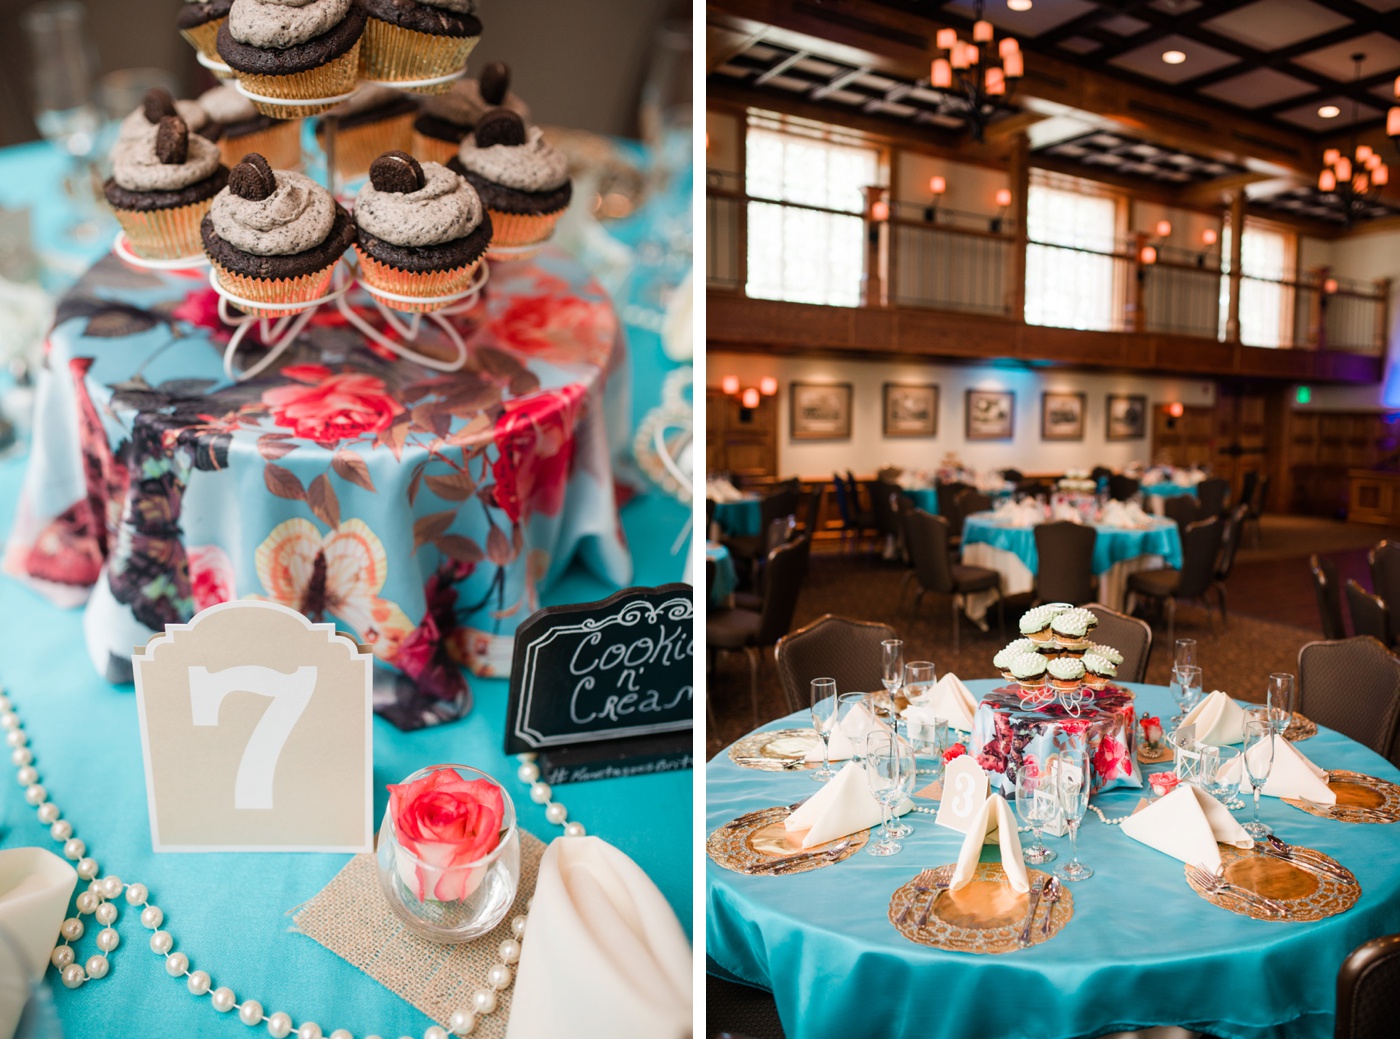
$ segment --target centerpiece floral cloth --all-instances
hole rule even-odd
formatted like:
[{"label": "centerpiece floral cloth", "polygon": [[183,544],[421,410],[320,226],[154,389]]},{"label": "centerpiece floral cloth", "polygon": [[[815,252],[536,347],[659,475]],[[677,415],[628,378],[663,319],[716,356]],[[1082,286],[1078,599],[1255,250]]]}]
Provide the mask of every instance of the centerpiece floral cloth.
[{"label": "centerpiece floral cloth", "polygon": [[[229,383],[220,362],[232,330],[217,318],[217,297],[202,276],[139,273],[107,257],[60,301],[39,384],[33,452],[4,568],[64,606],[84,605],[87,648],[97,670],[113,683],[129,682],[131,648],[205,607],[235,598],[266,598],[352,631],[377,657],[375,709],[403,729],[458,718],[472,706],[465,666],[482,675],[508,673],[512,632],[576,556],[600,578],[621,586],[631,579],[631,563],[618,518],[614,465],[626,448],[629,375],[620,327],[604,291],[569,259],[548,251],[531,263],[497,264],[478,307],[452,319],[468,342],[468,364],[457,373],[436,373],[365,340],[332,305],[319,309],[278,366],[246,383]],[[355,307],[383,331],[383,321],[357,289]],[[250,363],[260,355],[252,333],[238,355]],[[425,345],[442,334],[425,322]]]}]

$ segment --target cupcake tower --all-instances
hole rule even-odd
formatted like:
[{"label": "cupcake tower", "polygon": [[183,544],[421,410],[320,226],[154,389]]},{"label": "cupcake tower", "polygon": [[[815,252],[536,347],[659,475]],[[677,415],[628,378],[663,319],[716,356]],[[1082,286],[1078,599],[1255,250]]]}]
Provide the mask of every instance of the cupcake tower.
[{"label": "cupcake tower", "polygon": [[1020,618],[1019,627],[1022,636],[1005,647],[994,656],[993,663],[1005,678],[1028,690],[1050,689],[1071,692],[1081,688],[1102,689],[1112,681],[1124,659],[1116,649],[1094,643],[1090,637],[1098,622],[1092,611],[1064,604],[1047,604],[1029,610]]}]

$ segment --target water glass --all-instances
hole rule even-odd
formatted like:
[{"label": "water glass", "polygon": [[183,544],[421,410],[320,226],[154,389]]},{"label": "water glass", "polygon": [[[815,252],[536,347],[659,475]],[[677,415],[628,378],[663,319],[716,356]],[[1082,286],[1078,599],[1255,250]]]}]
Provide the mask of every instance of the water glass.
[{"label": "water glass", "polygon": [[936,665],[930,661],[917,661],[905,664],[904,683],[908,699],[915,700],[928,693],[936,683]]},{"label": "water glass", "polygon": [[838,724],[838,703],[836,680],[829,678],[817,678],[810,682],[811,708],[813,723],[823,746],[823,766],[812,773],[812,778],[819,782],[825,782],[837,775],[836,770],[831,767],[829,741],[832,732]]},{"label": "water glass", "polygon": [[1253,820],[1242,827],[1257,840],[1271,835],[1273,829],[1259,819],[1259,807],[1261,792],[1271,772],[1274,755],[1274,729],[1272,723],[1266,718],[1247,717],[1244,727],[1244,737],[1241,751],[1245,770],[1253,787],[1254,805]]},{"label": "water glass", "polygon": [[1052,778],[1056,785],[1057,802],[1066,822],[1071,841],[1072,862],[1056,868],[1054,872],[1063,880],[1073,882],[1093,877],[1093,869],[1081,863],[1077,856],[1077,831],[1087,807],[1093,778],[1087,746],[1077,740],[1072,749],[1062,754],[1056,761]]},{"label": "water glass", "polygon": [[1217,756],[1212,771],[1203,777],[1203,788],[1214,798],[1227,806],[1237,798],[1241,783],[1243,766],[1240,751],[1232,747],[1217,748]]},{"label": "water glass", "polygon": [[1023,849],[1023,859],[1028,863],[1038,865],[1054,860],[1058,853],[1042,844],[1041,832],[1047,825],[1053,825],[1061,811],[1052,781],[1041,773],[1036,764],[1018,768],[1015,775],[1015,807],[1022,822],[1031,827],[1034,839],[1030,847]]},{"label": "water glass", "polygon": [[917,774],[936,777],[943,773],[943,760],[942,756],[949,746],[949,725],[947,720],[935,717],[932,722],[919,719],[910,719],[906,721],[907,739],[915,754],[917,766],[922,759],[925,767],[916,767]]},{"label": "water glass", "polygon": [[870,854],[877,856],[888,856],[898,853],[902,848],[891,825],[894,810],[911,794],[914,785],[915,763],[912,750],[906,742],[890,731],[877,730],[867,735],[864,746],[864,763],[871,792],[882,807],[883,823],[880,840],[870,844],[867,849]]}]

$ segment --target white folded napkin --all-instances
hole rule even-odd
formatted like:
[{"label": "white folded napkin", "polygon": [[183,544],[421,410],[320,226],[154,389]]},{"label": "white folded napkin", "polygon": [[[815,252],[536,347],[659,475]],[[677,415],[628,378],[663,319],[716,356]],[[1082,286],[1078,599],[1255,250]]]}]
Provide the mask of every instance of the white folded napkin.
[{"label": "white folded napkin", "polygon": [[960,850],[950,886],[952,890],[959,890],[972,879],[986,838],[995,832],[1000,845],[1002,866],[1013,889],[1020,892],[1028,891],[1029,883],[1014,815],[1008,803],[998,794],[992,794],[983,804],[971,822]]},{"label": "white folded napkin", "polygon": [[1077,509],[1068,503],[1061,501],[1054,504],[1052,512],[1052,519],[1058,521],[1062,520],[1077,523],[1082,523],[1082,518]]},{"label": "white folded napkin", "polygon": [[[855,762],[848,762],[837,774],[806,802],[788,816],[784,825],[789,832],[808,830],[801,845],[807,849],[882,823],[882,808],[871,791],[865,767]],[[912,808],[912,802],[907,799],[895,811],[896,816],[904,814]]]},{"label": "white folded napkin", "polygon": [[1252,847],[1253,841],[1222,803],[1192,784],[1181,784],[1168,794],[1126,819],[1121,825],[1123,833],[1140,842],[1188,864],[1204,864],[1216,872],[1221,864],[1217,841],[1245,849]]},{"label": "white folded napkin", "polygon": [[536,940],[523,942],[506,1038],[516,1039],[569,1035],[570,1039],[610,1039],[625,1035],[680,1039],[691,1033],[693,998],[693,961],[691,947],[670,905],[643,870],[625,854],[594,836],[555,838],[542,856],[529,919]]},{"label": "white folded napkin", "polygon": [[959,678],[950,671],[940,678],[929,691],[910,705],[906,712],[919,708],[923,709],[913,717],[930,724],[935,717],[945,719],[951,727],[962,732],[971,732],[978,701]]},{"label": "white folded napkin", "polygon": [[1246,716],[1244,710],[1223,691],[1214,690],[1190,711],[1185,715],[1181,727],[1194,724],[1196,732],[1195,738],[1200,742],[1215,746],[1228,746],[1241,743],[1243,739],[1243,728]]},{"label": "white folded napkin", "polygon": [[[834,761],[847,760],[855,755],[855,745],[841,726],[834,726],[829,735],[827,756],[825,760]],[[804,758],[806,762],[820,762],[824,761],[823,748],[819,737],[817,742]]]},{"label": "white folded napkin", "polygon": [[1100,516],[1100,523],[1106,526],[1120,528],[1128,525],[1126,510],[1122,502],[1115,500],[1111,500],[1104,507]]},{"label": "white folded napkin", "polygon": [[[17,969],[27,971],[32,981],[39,982],[47,968],[78,877],[72,866],[57,856],[41,848],[19,847],[0,851],[0,929],[17,944],[17,954],[24,960],[22,965],[10,964],[11,949],[0,950],[1,974]],[[28,995],[28,986],[5,983],[16,979],[0,979],[0,1038],[14,1035]]]},{"label": "white folded napkin", "polygon": [[[1328,805],[1336,804],[1336,795],[1327,784],[1325,771],[1316,766],[1291,743],[1276,733],[1272,738],[1274,755],[1270,773],[1261,792],[1265,796],[1285,798],[1304,798]],[[1242,795],[1252,796],[1253,786],[1240,758],[1233,767],[1242,769],[1240,787]],[[1267,754],[1267,745],[1261,743],[1250,749],[1251,759]]]}]

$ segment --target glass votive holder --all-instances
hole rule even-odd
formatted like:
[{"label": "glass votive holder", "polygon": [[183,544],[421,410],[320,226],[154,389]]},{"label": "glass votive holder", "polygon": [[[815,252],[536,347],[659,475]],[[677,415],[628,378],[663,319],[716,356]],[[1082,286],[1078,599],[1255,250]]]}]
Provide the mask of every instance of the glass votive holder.
[{"label": "glass votive holder", "polygon": [[[433,765],[413,773],[399,785],[405,787],[430,777],[440,785],[428,792],[434,803],[424,806],[428,825],[455,815],[469,785],[484,781],[500,793],[503,811],[499,824],[500,839],[489,852],[479,855],[454,851],[450,840],[414,841],[399,833],[395,820],[395,799],[391,797],[379,832],[377,855],[380,886],[393,912],[413,931],[435,942],[462,944],[489,932],[507,916],[517,894],[520,869],[520,840],[513,804],[507,791],[492,777],[467,765]],[[454,831],[449,821],[442,828],[446,836]]]}]

